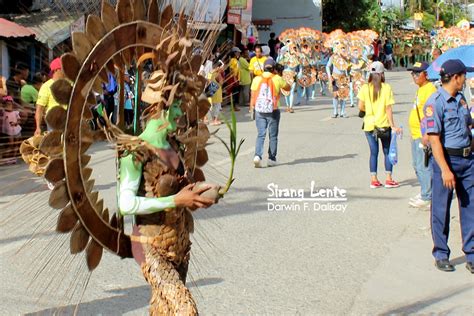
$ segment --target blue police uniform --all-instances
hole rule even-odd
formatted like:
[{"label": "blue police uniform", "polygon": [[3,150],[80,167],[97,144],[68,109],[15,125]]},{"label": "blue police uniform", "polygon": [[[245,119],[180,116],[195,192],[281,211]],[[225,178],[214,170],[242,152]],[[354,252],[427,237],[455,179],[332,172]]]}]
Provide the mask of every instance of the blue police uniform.
[{"label": "blue police uniform", "polygon": [[[461,228],[463,243],[463,251],[468,262],[474,262],[474,157],[471,151],[472,134],[469,125],[473,126],[470,110],[463,95],[459,93],[454,97],[441,87],[429,99],[426,103],[424,109],[426,120],[426,129],[428,134],[438,134],[444,149],[446,161],[455,176],[456,182],[456,192],[459,203]],[[431,226],[434,245],[433,254],[435,260],[449,259],[450,251],[447,242],[449,233],[450,207],[454,192],[443,185],[441,168],[433,158],[432,196],[431,211]]]}]

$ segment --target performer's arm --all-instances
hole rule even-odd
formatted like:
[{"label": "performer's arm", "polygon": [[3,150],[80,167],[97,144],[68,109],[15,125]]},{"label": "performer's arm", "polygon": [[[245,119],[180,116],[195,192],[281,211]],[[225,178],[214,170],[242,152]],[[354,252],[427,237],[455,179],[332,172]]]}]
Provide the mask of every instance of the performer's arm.
[{"label": "performer's arm", "polygon": [[119,195],[119,207],[121,215],[144,215],[162,211],[168,208],[172,208],[176,207],[174,199],[175,195],[165,197],[155,198],[138,197],[137,194],[140,183],[142,171],[142,163],[135,164],[132,155],[129,155],[120,159],[120,172]]},{"label": "performer's arm", "polygon": [[135,164],[132,154],[120,159],[119,206],[121,215],[143,215],[150,214],[168,209],[172,209],[176,207],[187,207],[193,210],[199,208],[206,208],[214,204],[214,200],[202,197],[201,194],[211,188],[206,186],[193,192],[194,184],[190,184],[182,189],[177,194],[165,197],[154,198],[140,197],[137,194],[140,184],[142,171],[142,163]]}]

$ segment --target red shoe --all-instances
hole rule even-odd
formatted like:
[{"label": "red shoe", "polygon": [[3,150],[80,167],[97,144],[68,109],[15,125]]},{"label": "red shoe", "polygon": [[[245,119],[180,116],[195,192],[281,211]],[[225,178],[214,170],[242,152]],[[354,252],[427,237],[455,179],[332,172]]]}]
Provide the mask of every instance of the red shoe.
[{"label": "red shoe", "polygon": [[385,184],[385,188],[396,188],[400,186],[399,183],[393,180],[386,180]]},{"label": "red shoe", "polygon": [[373,189],[379,188],[383,186],[381,182],[377,180],[378,181],[371,181],[370,188]]}]

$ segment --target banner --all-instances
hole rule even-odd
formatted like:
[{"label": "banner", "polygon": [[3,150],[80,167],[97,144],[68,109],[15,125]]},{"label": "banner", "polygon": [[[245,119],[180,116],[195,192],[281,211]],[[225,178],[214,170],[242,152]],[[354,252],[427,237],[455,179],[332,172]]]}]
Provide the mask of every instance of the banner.
[{"label": "banner", "polygon": [[246,0],[229,0],[228,3],[228,5],[229,9],[236,10],[243,10],[247,9],[248,5],[248,1]]}]

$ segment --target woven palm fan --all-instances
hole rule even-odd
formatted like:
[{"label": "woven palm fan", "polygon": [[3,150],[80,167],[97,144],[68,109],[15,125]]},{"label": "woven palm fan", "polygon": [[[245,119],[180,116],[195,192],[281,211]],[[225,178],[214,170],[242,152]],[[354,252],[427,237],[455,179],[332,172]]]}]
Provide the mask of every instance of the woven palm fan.
[{"label": "woven palm fan", "polygon": [[292,44],[297,42],[298,36],[298,34],[296,30],[294,29],[286,29],[278,36],[279,40],[286,45]]},{"label": "woven palm fan", "polygon": [[[72,37],[73,52],[64,54],[61,58],[63,69],[67,79],[73,82],[72,88],[66,79],[56,81],[52,87],[52,93],[59,102],[68,104],[68,111],[59,107],[48,114],[47,120],[53,131],[44,138],[40,147],[52,155],[43,176],[55,185],[49,199],[50,206],[59,210],[56,230],[60,233],[70,233],[70,254],[85,253],[88,270],[92,271],[99,265],[104,249],[123,258],[132,257],[130,236],[124,233],[123,218],[115,213],[111,214],[98,192],[94,190],[94,181],[91,177],[93,171],[88,165],[91,158],[86,152],[95,142],[106,138],[118,144],[122,151],[131,151],[135,148],[146,145],[137,137],[126,135],[116,126],[109,124],[101,131],[92,131],[87,123],[92,117],[90,107],[95,104],[94,91],[101,94],[102,86],[108,79],[107,71],[118,76],[122,86],[125,69],[133,65],[139,65],[145,60],[151,60],[154,68],[142,97],[150,105],[143,113],[143,120],[159,118],[166,109],[179,98],[185,124],[175,132],[185,170],[194,181],[205,181],[202,168],[208,160],[205,145],[210,136],[207,126],[199,123],[211,107],[207,98],[201,96],[207,80],[197,74],[207,52],[211,51],[218,33],[217,28],[204,34],[204,43],[196,39],[197,35],[187,25],[194,22],[184,15],[184,9],[177,17],[170,4],[161,9],[157,0],[151,0],[146,9],[143,1],[119,0],[115,8],[104,0],[102,1],[101,16],[88,15],[85,32],[73,32]],[[188,302],[194,302],[189,292],[184,288],[182,294]],[[195,305],[186,306],[187,314],[195,314]],[[181,308],[180,303],[175,301],[177,310]]]}]

